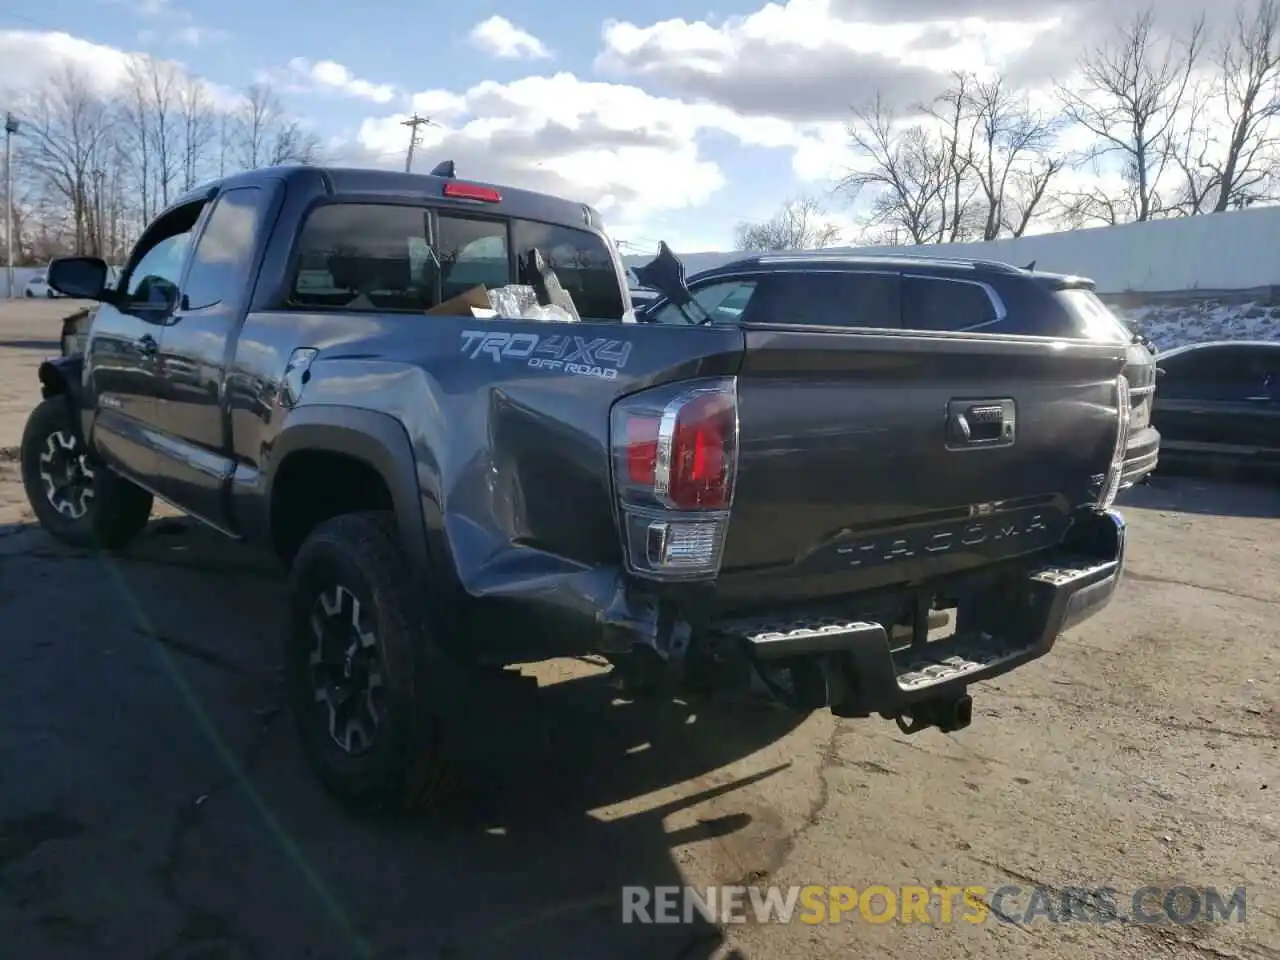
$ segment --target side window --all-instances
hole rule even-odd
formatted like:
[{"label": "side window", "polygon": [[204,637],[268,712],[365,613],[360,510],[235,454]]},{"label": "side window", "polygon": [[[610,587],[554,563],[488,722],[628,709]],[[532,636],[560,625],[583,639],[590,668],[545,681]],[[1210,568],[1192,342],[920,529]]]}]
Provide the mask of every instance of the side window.
[{"label": "side window", "polygon": [[441,274],[441,301],[458,296],[479,285],[492,288],[504,286],[510,282],[510,265],[507,241],[507,227],[505,222],[464,218],[442,214],[438,219],[438,233],[434,249],[439,258]]},{"label": "side window", "polygon": [[225,300],[233,300],[246,284],[246,277],[257,242],[263,193],[257,186],[229,190],[219,198],[198,241],[183,290],[186,309],[197,310],[213,306]]},{"label": "side window", "polygon": [[1248,347],[1223,347],[1210,347],[1188,351],[1165,360],[1156,357],[1157,365],[1166,372],[1157,382],[1157,395],[1206,399],[1236,399],[1261,393],[1266,382],[1261,357]]},{"label": "side window", "polygon": [[846,272],[822,272],[818,273],[777,273],[764,278],[748,319],[753,322],[867,328],[899,328],[899,277],[893,274]]},{"label": "side window", "polygon": [[133,263],[127,274],[124,287],[128,302],[128,309],[149,313],[165,314],[177,306],[179,284],[193,229],[205,204],[199,201],[179,208],[154,223],[143,236],[133,254]]},{"label": "side window", "polygon": [[[756,289],[756,282],[748,280],[730,280],[726,281],[715,281],[701,285],[691,291],[695,300],[711,317],[713,323],[720,324],[736,323],[740,320]],[[668,304],[653,315],[653,322],[672,325],[684,325],[688,322],[674,304]]]},{"label": "side window", "polygon": [[623,318],[624,302],[613,252],[602,237],[585,230],[527,220],[513,220],[512,224],[513,242],[517,256],[524,258],[535,246],[554,270],[561,284],[572,297],[579,313],[584,318],[615,320]]},{"label": "side window", "polygon": [[998,314],[990,297],[983,287],[971,283],[948,279],[907,276],[903,278],[902,294],[903,298],[902,311],[903,325],[906,329],[917,330],[959,331],[975,329],[998,320]]},{"label": "side window", "polygon": [[1266,387],[1268,376],[1266,351],[1253,346],[1240,345],[1228,347],[1222,350],[1221,377],[1231,391],[1243,395],[1261,395]]}]

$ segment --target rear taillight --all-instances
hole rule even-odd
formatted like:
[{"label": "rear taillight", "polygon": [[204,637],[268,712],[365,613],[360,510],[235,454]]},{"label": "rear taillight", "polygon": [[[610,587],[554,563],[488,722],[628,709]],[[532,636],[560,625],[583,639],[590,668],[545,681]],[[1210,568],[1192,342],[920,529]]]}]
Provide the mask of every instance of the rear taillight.
[{"label": "rear taillight", "polygon": [[614,481],[620,508],[629,567],[636,574],[664,579],[714,576],[719,570],[736,477],[738,434],[736,382],[732,377],[690,381],[654,388],[618,401],[610,417]]},{"label": "rear taillight", "polygon": [[1110,463],[1100,491],[1097,503],[1098,508],[1104,510],[1111,508],[1119,491],[1123,476],[1124,464],[1129,438],[1131,418],[1131,402],[1128,379],[1122,375],[1116,378],[1115,389],[1115,401],[1117,406],[1116,431]]}]

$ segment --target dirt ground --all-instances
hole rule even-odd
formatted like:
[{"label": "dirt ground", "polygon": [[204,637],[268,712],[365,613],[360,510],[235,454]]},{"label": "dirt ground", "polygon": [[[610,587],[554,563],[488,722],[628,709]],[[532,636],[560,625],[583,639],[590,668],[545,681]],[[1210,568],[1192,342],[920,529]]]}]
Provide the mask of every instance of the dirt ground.
[{"label": "dirt ground", "polygon": [[[396,825],[359,822],[338,811],[305,771],[274,681],[283,584],[273,564],[176,519],[158,519],[128,554],[113,559],[63,550],[32,526],[13,453],[27,411],[37,398],[34,364],[57,349],[57,320],[67,303],[0,305],[0,467],[0,867],[0,957],[41,958],[541,958],[946,958],[991,956],[994,948],[1047,958],[1280,958],[1280,666],[1274,618],[1280,610],[1280,490],[1163,477],[1128,496],[1132,557],[1120,597],[1039,662],[975,689],[975,724],[958,734],[902,735],[891,723],[813,716],[798,725],[782,713],[616,703],[597,667],[575,662],[541,666],[539,706],[487,755],[475,757],[466,792],[441,815]],[[1002,885],[1020,886],[985,923],[872,923],[852,912],[842,923],[622,925],[622,885],[732,884],[984,886],[988,903]],[[1245,921],[1142,924],[1130,916],[1131,893],[1147,886],[1247,889]],[[1116,888],[1119,917],[1056,923],[1026,916],[1034,884],[1058,897],[1068,888]]]}]

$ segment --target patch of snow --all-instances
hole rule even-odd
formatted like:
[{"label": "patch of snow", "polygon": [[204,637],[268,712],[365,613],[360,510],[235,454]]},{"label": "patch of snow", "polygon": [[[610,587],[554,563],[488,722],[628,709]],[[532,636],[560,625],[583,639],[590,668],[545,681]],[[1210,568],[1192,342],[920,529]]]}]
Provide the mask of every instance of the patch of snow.
[{"label": "patch of snow", "polygon": [[1112,310],[1134,330],[1147,336],[1161,351],[1184,344],[1220,340],[1280,340],[1280,307],[1263,302],[1224,303],[1220,300],[1208,299],[1174,304],[1162,303],[1125,307],[1113,305]]}]

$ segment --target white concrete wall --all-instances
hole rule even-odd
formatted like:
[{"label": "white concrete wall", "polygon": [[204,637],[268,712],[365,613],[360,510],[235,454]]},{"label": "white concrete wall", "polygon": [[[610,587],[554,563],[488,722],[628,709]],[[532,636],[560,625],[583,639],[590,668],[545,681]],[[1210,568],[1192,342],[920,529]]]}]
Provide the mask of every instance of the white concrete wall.
[{"label": "white concrete wall", "polygon": [[[989,242],[908,247],[841,248],[856,253],[894,253],[906,255],[971,257],[1004,261],[1022,267],[1035,260],[1037,269],[1091,277],[1102,293],[1242,290],[1280,284],[1280,207],[1267,207],[1219,214],[1065,232]],[[734,252],[688,253],[677,250],[691,275],[743,256]],[[627,266],[644,265],[652,256],[625,256]]]}]

